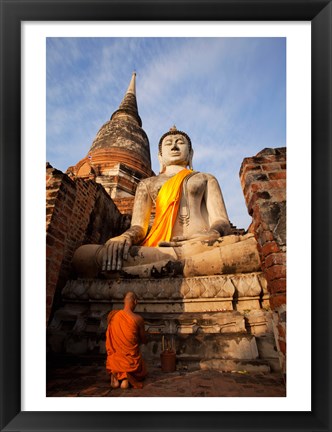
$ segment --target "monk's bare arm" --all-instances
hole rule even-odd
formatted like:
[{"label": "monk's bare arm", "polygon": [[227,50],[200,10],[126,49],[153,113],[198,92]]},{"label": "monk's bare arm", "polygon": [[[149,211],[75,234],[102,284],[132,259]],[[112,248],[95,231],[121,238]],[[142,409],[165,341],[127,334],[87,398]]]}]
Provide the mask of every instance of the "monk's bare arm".
[{"label": "monk's bare arm", "polygon": [[140,243],[146,235],[148,228],[152,204],[152,202],[146,186],[142,181],[138,186],[136,191],[131,226],[129,229],[119,236],[111,238],[106,242],[102,257],[102,271],[121,270],[123,264],[123,260],[127,260],[130,247],[134,244]]},{"label": "monk's bare arm", "polygon": [[230,224],[221,190],[218,182],[214,176],[208,174],[207,184],[205,192],[205,201],[209,219],[210,231],[217,231],[221,236],[229,234],[230,229]]}]

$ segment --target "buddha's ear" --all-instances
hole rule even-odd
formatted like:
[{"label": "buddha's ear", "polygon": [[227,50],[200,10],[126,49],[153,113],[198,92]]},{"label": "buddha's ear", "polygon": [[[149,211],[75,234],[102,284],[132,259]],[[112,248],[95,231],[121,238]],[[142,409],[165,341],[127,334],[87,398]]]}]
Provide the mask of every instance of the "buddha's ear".
[{"label": "buddha's ear", "polygon": [[188,161],[189,169],[191,169],[192,171],[193,167],[193,158],[194,152],[192,148],[191,149],[189,153],[189,156]]},{"label": "buddha's ear", "polygon": [[160,172],[159,172],[160,174],[164,172],[165,170],[165,166],[163,162],[162,156],[159,152],[158,154],[158,159],[160,166]]}]

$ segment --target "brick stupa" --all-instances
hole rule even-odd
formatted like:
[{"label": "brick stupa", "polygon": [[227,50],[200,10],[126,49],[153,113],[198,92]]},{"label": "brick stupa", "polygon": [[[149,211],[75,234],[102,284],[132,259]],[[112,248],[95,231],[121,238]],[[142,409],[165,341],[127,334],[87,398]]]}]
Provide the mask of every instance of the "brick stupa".
[{"label": "brick stupa", "polygon": [[122,212],[130,212],[137,185],[141,179],[154,175],[151,166],[150,147],[147,135],[142,128],[142,122],[138,112],[136,96],[136,74],[134,71],[129,86],[119,107],[112,115],[110,119],[101,127],[96,136],[87,155],[74,166],[68,168],[67,173],[71,176],[94,180],[98,183],[102,184],[107,192],[120,208]]}]

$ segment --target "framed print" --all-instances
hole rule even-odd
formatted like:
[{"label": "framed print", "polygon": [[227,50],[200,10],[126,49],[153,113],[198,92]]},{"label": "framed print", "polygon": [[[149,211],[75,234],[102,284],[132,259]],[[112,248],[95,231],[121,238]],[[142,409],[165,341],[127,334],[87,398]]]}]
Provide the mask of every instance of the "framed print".
[{"label": "framed print", "polygon": [[[314,430],[330,431],[331,368],[329,357],[331,349],[330,286],[331,252],[330,248],[331,208],[330,146],[331,142],[331,1],[288,1],[244,2],[238,1],[195,2],[91,1],[29,1],[17,2],[1,0],[1,177],[1,358],[1,430],[84,430],[89,431],[128,430],[202,430],[244,431],[249,430]],[[101,30],[110,22],[116,23],[121,32],[111,37],[134,38],[130,28],[144,28],[144,37],[151,39],[162,35],[168,43],[179,36],[177,28],[192,25],[199,37],[210,28],[209,38],[222,36],[213,32],[220,24],[264,28],[263,32],[280,45],[281,58],[287,52],[287,62],[296,63],[289,55],[302,55],[306,44],[312,60],[304,63],[302,71],[288,72],[283,79],[279,70],[275,71],[275,90],[280,79],[289,103],[297,82],[299,91],[295,96],[309,103],[310,93],[305,85],[311,83],[311,119],[309,110],[288,117],[292,104],[287,104],[287,133],[296,144],[288,155],[292,169],[286,172],[291,187],[287,189],[287,232],[291,245],[291,283],[287,283],[288,319],[292,324],[287,330],[287,355],[280,321],[275,323],[274,330],[286,382],[286,395],[275,393],[273,397],[227,397],[183,398],[176,396],[171,398],[157,397],[109,398],[106,389],[104,394],[85,393],[78,398],[66,397],[71,394],[51,392],[47,388],[46,365],[45,321],[44,305],[50,301],[45,293],[45,249],[38,250],[39,245],[45,243],[44,229],[45,213],[45,171],[39,174],[38,165],[45,165],[45,146],[37,144],[46,139],[45,113],[46,109],[45,81],[36,79],[39,69],[43,69],[44,77],[52,38],[78,37],[70,27],[81,26],[80,38],[102,37]],[[272,28],[277,28],[279,24],[293,29],[298,38],[303,35],[302,42],[295,47],[292,37],[269,33]],[[165,43],[162,47],[166,60],[157,72],[169,77]],[[91,151],[77,169],[83,172],[95,156]],[[46,30],[41,38],[31,39],[30,24],[36,27],[36,33]],[[127,108],[124,103],[112,116],[123,118]],[[162,27],[173,24],[174,34],[161,34]],[[46,306],[46,321],[50,323],[54,315]],[[134,95],[135,77],[134,73],[128,89]],[[60,114],[48,108],[48,115],[58,115],[57,122],[63,121]],[[69,146],[64,142],[61,152],[69,155]],[[64,65],[67,59],[58,54],[58,64]],[[87,317],[90,326],[96,326],[95,317]],[[90,34],[88,28],[91,24],[96,30],[96,35]],[[264,79],[264,73],[257,68],[254,72]],[[147,32],[154,26],[159,29],[156,34]],[[57,34],[57,26],[62,24],[65,29]],[[268,153],[260,156],[270,158],[277,153]],[[239,33],[234,32],[233,37],[239,43]],[[210,116],[205,105],[205,120]],[[281,312],[286,321],[286,306]],[[183,103],[181,110],[188,109],[188,104]],[[54,344],[63,344],[54,336]],[[51,133],[57,134],[55,122]],[[183,34],[189,40],[193,33]],[[292,404],[297,399],[306,403]],[[186,97],[178,90],[183,102]],[[53,87],[52,97],[58,97]],[[74,107],[69,115],[76,115]],[[180,135],[190,140],[181,130]],[[280,271],[282,266],[278,260],[277,266]],[[301,25],[307,26],[302,34]],[[235,45],[229,45],[229,53]],[[169,136],[176,135],[173,129]],[[135,118],[139,124],[138,112]]]}]

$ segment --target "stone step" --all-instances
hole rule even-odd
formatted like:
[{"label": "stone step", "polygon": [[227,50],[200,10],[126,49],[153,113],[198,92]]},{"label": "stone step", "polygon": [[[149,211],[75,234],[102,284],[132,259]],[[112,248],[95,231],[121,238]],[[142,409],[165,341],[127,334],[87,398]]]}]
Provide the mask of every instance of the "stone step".
[{"label": "stone step", "polygon": [[[164,313],[150,312],[141,313],[145,321],[149,340],[148,344],[142,348],[147,359],[159,360],[162,349],[162,335],[168,342],[172,340],[178,356],[187,357],[189,362],[213,359],[239,359],[252,360],[260,358],[269,358],[274,370],[278,367],[278,360],[274,344],[274,339],[272,333],[264,333],[261,338],[258,329],[265,331],[269,328],[266,324],[269,318],[269,312],[261,310],[246,315],[237,311]],[[105,334],[107,323],[107,316],[111,306],[106,303],[84,303],[68,302],[57,311],[48,330],[48,352],[77,355],[92,354],[105,354]]]},{"label": "stone step", "polygon": [[[254,360],[259,358],[259,354],[255,337],[252,335],[238,333],[236,334],[210,334],[188,335],[165,335],[164,349],[171,348],[176,351],[177,359],[186,359],[189,361],[198,361],[213,359],[233,359]],[[147,360],[154,359],[158,360],[162,351],[162,341],[160,337],[150,337],[148,343],[142,347],[142,353]]]},{"label": "stone step", "polygon": [[200,362],[200,369],[205,370],[217,370],[225,372],[231,372],[254,373],[271,373],[271,368],[268,361],[262,360],[252,360],[230,359],[221,359],[217,358],[215,359],[204,360]]},{"label": "stone step", "polygon": [[[198,361],[194,359],[180,356],[177,356],[176,361],[176,369],[180,371],[183,370],[190,372],[190,371],[205,370],[217,370],[223,372],[251,373],[264,373],[279,372],[281,368],[277,369],[272,369],[269,361],[259,359],[250,361],[234,359],[214,359]],[[154,362],[159,367],[161,367],[161,362]]]},{"label": "stone step", "polygon": [[247,333],[246,324],[243,314],[236,311],[223,311],[217,312],[200,312],[192,313],[188,312],[178,313],[143,313],[140,315],[144,318],[145,324],[145,328],[148,333],[173,334],[199,334],[204,333],[208,334],[219,333]]},{"label": "stone step", "polygon": [[[236,311],[223,311],[167,313],[151,312],[145,312],[141,314],[145,321],[145,328],[148,333],[190,334],[211,333],[248,333],[257,335],[269,333],[272,333],[271,318],[271,312],[262,310],[252,311],[246,314]],[[49,334],[84,334],[89,337],[95,335],[99,337],[106,332],[108,314],[111,309],[111,305],[104,303],[86,303],[67,302],[63,307],[57,310],[48,329]]]},{"label": "stone step", "polygon": [[268,363],[272,372],[280,372],[280,361],[279,356],[276,345],[274,336],[271,332],[266,334],[256,336],[256,342],[260,358],[266,360]]},{"label": "stone step", "polygon": [[[204,333],[208,334],[221,333],[247,333],[247,324],[242,313],[235,311],[222,311],[224,312],[185,313],[145,313],[141,314],[145,322],[145,329],[148,334],[159,334],[160,340],[162,334],[199,334]],[[67,338],[71,335],[75,336],[76,338],[80,335],[87,338],[101,338],[105,333],[107,326],[107,317],[110,310],[109,305],[101,304],[92,304],[68,303],[59,309],[55,314],[51,323],[48,328],[48,335],[62,335]]]},{"label": "stone step", "polygon": [[[225,372],[256,373],[268,373],[272,371],[275,372],[270,366],[268,361],[259,359],[255,360],[227,359],[219,359],[201,360],[183,355],[177,355],[176,360],[176,370],[181,371],[214,370]],[[47,354],[47,364],[48,368],[63,368],[72,366],[83,367],[90,366],[92,369],[96,366],[104,366],[106,358],[105,355],[92,355],[94,354],[76,356],[60,354]],[[160,368],[161,366],[160,358],[158,359],[146,359],[148,367]]]},{"label": "stone step", "polygon": [[[166,340],[172,341],[171,345],[176,349],[177,364],[187,368],[196,369],[202,367],[214,367],[223,371],[242,370],[246,370],[250,372],[276,372],[280,371],[280,364],[278,354],[276,350],[273,334],[267,334],[260,336],[239,333],[217,334],[202,334],[190,335],[177,334],[176,337],[172,335],[165,335]],[[159,361],[161,350],[161,336],[155,335],[153,342],[150,335],[150,342],[143,349],[145,357],[149,360]]]}]

